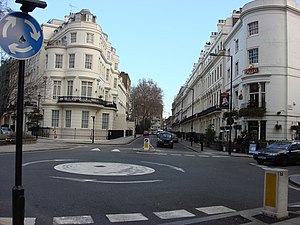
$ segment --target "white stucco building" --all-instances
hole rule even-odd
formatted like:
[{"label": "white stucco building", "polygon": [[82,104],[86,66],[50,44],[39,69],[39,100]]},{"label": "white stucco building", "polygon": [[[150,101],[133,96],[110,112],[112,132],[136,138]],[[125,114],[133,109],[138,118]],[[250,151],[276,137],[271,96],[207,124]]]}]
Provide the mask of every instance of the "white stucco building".
[{"label": "white stucco building", "polygon": [[130,127],[133,128],[126,119],[128,96],[128,90],[123,83],[118,69],[119,59],[116,50],[108,40],[108,36],[96,22],[96,16],[92,14],[89,10],[84,9],[77,13],[72,13],[63,20],[54,19],[42,24],[45,45],[39,54],[40,62],[39,66],[42,70],[44,87],[39,91],[40,97],[40,107],[44,116],[41,126],[50,128],[50,137],[64,138],[71,139],[78,138],[87,139],[91,137],[93,127],[95,130],[95,139],[103,139],[107,138],[108,130],[126,130]]},{"label": "white stucco building", "polygon": [[[296,137],[295,127],[300,121],[300,98],[297,90],[300,85],[300,43],[299,39],[300,31],[300,5],[294,0],[256,0],[248,3],[239,10],[234,10],[231,17],[218,21],[218,31],[211,33],[210,42],[207,42],[200,54],[198,62],[194,64],[193,70],[186,82],[182,87],[174,100],[172,109],[173,119],[173,129],[177,131],[204,133],[210,124],[219,136],[225,138],[228,131],[223,115],[229,111],[221,106],[221,96],[230,94],[232,84],[232,111],[240,111],[240,117],[235,120],[232,140],[244,130],[250,132],[255,129],[260,140],[292,139]],[[211,56],[212,53],[220,56]]]}]

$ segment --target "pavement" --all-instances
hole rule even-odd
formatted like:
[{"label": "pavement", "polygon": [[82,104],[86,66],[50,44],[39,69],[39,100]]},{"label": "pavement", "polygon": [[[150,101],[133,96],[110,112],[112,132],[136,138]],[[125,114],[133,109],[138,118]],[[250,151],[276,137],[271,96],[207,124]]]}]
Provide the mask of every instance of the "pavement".
[{"label": "pavement", "polygon": [[[95,140],[93,144],[91,140],[71,139],[60,139],[38,138],[37,142],[32,144],[23,144],[22,149],[23,152],[45,151],[54,150],[61,150],[74,149],[86,145],[125,145],[129,144],[141,136],[134,137],[130,136],[128,137],[124,137],[111,140]],[[279,220],[270,217],[257,219],[254,218],[261,209],[256,209],[245,212],[243,216],[246,218],[249,217],[251,222],[244,224],[249,225],[261,225],[265,224],[284,225],[300,225],[300,203],[296,203],[298,210],[297,212],[289,211],[289,215],[290,215],[287,219]],[[179,143],[190,149],[192,151],[200,153],[208,153],[213,155],[217,155],[228,156],[228,152],[222,151],[218,151],[211,148],[205,146],[201,147],[200,143],[192,143],[192,144],[188,141],[179,139]],[[0,145],[0,154],[15,154],[16,144],[10,145]],[[300,174],[295,175],[289,175],[289,183],[295,187],[300,190]],[[232,152],[230,157],[245,157],[252,158],[252,155],[247,154],[243,153]],[[187,222],[183,224],[195,224],[194,221],[191,223]]]}]

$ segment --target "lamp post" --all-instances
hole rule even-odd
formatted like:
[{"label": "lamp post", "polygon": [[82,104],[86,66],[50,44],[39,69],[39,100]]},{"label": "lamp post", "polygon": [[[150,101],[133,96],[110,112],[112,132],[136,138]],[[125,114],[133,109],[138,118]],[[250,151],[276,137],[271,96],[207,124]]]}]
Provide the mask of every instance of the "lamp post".
[{"label": "lamp post", "polygon": [[228,124],[230,128],[229,133],[228,151],[228,155],[231,155],[232,145],[231,137],[232,129],[232,124],[234,123],[234,119],[232,117],[232,113],[231,115],[232,109],[232,102],[233,98],[232,93],[233,73],[232,71],[233,67],[233,57],[232,55],[220,54],[211,53],[208,55],[218,57],[218,56],[229,57],[230,59],[230,93],[229,110],[229,117],[227,119],[227,126]]},{"label": "lamp post", "polygon": [[91,116],[93,124],[92,133],[92,143],[94,143],[95,137],[95,132],[94,134],[95,130],[95,125],[94,127],[95,123],[95,116]]}]

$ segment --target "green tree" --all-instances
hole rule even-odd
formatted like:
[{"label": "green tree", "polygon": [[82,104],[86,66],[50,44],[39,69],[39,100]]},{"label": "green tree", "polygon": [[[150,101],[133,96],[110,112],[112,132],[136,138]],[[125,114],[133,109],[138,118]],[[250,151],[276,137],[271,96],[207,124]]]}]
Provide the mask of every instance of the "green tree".
[{"label": "green tree", "polygon": [[151,79],[146,80],[144,77],[144,79],[140,79],[138,84],[132,88],[131,94],[132,104],[132,114],[138,121],[141,129],[145,130],[150,128],[150,122],[152,118],[157,117],[161,118],[163,110],[163,92],[161,88]]}]

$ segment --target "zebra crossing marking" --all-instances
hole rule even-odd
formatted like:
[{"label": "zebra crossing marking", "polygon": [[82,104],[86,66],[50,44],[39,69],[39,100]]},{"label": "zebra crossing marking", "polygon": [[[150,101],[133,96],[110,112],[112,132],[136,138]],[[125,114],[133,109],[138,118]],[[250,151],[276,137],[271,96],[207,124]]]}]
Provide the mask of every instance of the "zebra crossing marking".
[{"label": "zebra crossing marking", "polygon": [[183,209],[179,210],[165,211],[159,212],[155,212],[153,213],[161,219],[171,219],[180,218],[195,217],[195,215]]},{"label": "zebra crossing marking", "polygon": [[[53,225],[58,225],[87,224],[94,224],[92,216],[86,215],[81,216],[69,216],[53,217]],[[144,221],[148,221],[149,219],[141,213],[124,213],[122,214],[107,214],[105,215],[111,223],[132,222]],[[172,219],[187,218],[196,217],[196,215],[184,209],[179,209],[177,210],[165,211],[155,212],[152,213],[159,218],[164,220],[168,219]],[[209,207],[205,207],[195,208],[196,210],[208,215],[237,212],[236,210],[223,206],[213,206]],[[0,225],[12,225],[12,218],[6,217],[0,217]],[[36,218],[32,217],[28,217],[24,219],[24,225],[35,225]]]},{"label": "zebra crossing marking", "polygon": [[[0,225],[12,225],[12,218],[7,217],[4,217],[0,218]],[[24,218],[24,225],[35,225],[35,222],[36,218]]]},{"label": "zebra crossing marking", "polygon": [[68,216],[66,217],[54,217],[53,220],[53,225],[68,224],[90,224],[94,223],[94,222],[91,216]]},{"label": "zebra crossing marking", "polygon": [[149,219],[142,214],[140,213],[130,213],[128,214],[107,214],[106,216],[109,220],[109,221],[114,223],[117,222],[127,222],[142,221],[146,221]]},{"label": "zebra crossing marking", "polygon": [[236,212],[236,210],[231,209],[224,206],[213,206],[209,207],[205,207],[197,208],[195,209],[201,212],[203,212],[209,215],[215,214],[228,213],[232,212]]}]

